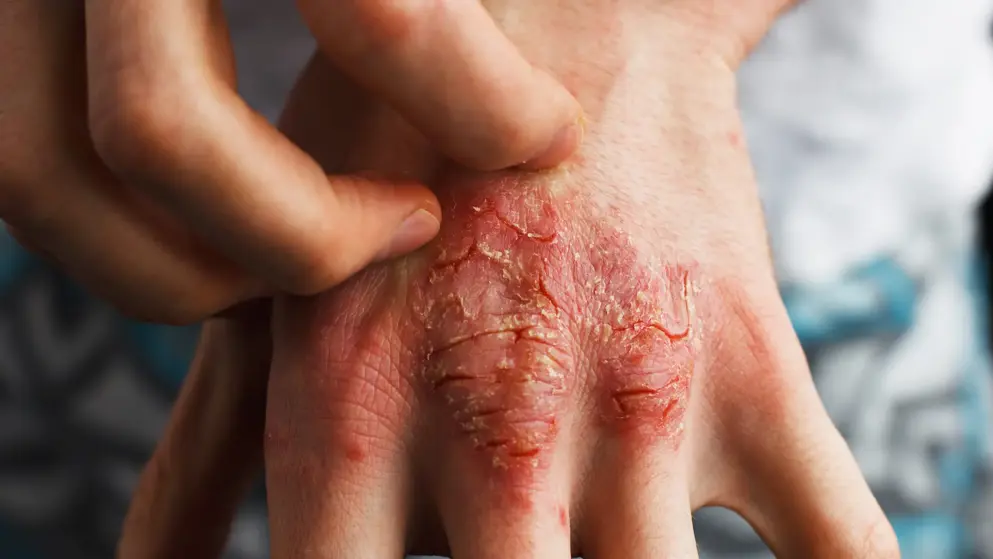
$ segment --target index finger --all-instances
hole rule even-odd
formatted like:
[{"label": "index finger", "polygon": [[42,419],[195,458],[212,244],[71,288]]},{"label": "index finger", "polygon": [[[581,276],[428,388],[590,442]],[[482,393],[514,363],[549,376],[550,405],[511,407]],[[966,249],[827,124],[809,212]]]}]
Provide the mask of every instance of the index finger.
[{"label": "index finger", "polygon": [[86,2],[87,56],[90,128],[94,146],[104,162],[131,187],[138,188],[222,254],[278,290],[300,294],[320,292],[340,282],[374,260],[411,251],[435,236],[441,215],[435,196],[425,185],[409,181],[375,180],[358,176],[327,176],[321,166],[246,104],[236,91],[233,60],[221,0],[95,0]]},{"label": "index finger", "polygon": [[581,141],[580,106],[570,93],[548,73],[529,64],[477,0],[446,1],[428,0],[296,0],[299,8],[325,55],[357,81],[385,99],[447,155],[461,163],[480,170],[493,170],[521,164],[534,168],[554,166],[572,154]]}]

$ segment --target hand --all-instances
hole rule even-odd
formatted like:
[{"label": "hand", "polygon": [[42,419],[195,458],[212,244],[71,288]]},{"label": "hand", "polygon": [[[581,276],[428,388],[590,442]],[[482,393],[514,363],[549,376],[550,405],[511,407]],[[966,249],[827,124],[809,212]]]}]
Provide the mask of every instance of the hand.
[{"label": "hand", "polygon": [[[25,245],[49,256],[100,295],[137,318],[175,323],[192,322],[246,300],[274,292],[319,293],[374,260],[402,254],[424,243],[437,232],[439,212],[434,194],[416,181],[326,175],[315,162],[246,106],[235,92],[234,64],[219,0],[102,0],[68,3],[56,0],[7,0],[0,7],[0,216]],[[300,8],[324,51],[348,74],[399,111],[454,160],[476,168],[492,169],[525,163],[530,167],[552,166],[571,153],[578,141],[578,104],[559,83],[526,62],[476,2],[417,3],[374,0],[300,0]]]},{"label": "hand", "polygon": [[[555,61],[553,69],[579,97],[590,118],[583,150],[558,171],[477,174],[448,166],[397,115],[354,90],[353,101],[332,106],[312,104],[325,91],[347,91],[346,80],[319,58],[311,64],[283,121],[285,131],[331,169],[411,173],[436,188],[447,218],[438,239],[413,255],[369,268],[333,291],[314,297],[277,299],[264,443],[273,557],[400,557],[404,552],[448,554],[458,558],[606,558],[695,557],[690,511],[709,505],[728,506],[746,517],[781,558],[899,557],[893,533],[818,398],[773,280],[757,196],[734,103],[734,59],[700,39],[698,21],[667,9],[646,12],[642,4],[588,0],[585,10],[570,12],[552,3],[492,6],[499,20],[517,15],[514,39],[535,61]],[[194,469],[239,479],[258,462],[185,459],[200,443],[174,420],[169,435],[175,475],[159,477],[157,495],[207,493],[179,472]],[[129,541],[167,542],[124,557],[179,556],[183,522],[130,523]],[[225,523],[193,521],[196,507],[166,509],[171,517],[222,531]],[[208,405],[180,406],[179,415],[206,416]],[[137,500],[145,510],[162,510],[153,499]]]}]

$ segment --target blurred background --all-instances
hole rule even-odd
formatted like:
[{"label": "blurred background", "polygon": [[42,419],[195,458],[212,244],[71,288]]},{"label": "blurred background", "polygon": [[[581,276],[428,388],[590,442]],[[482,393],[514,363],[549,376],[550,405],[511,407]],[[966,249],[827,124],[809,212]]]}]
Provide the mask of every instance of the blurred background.
[{"label": "blurred background", "polygon": [[[767,202],[773,246],[783,280],[783,294],[830,413],[853,448],[873,488],[892,519],[907,559],[993,559],[993,463],[990,446],[993,373],[988,363],[990,302],[988,283],[993,205],[974,196],[954,207],[910,212],[912,251],[891,247],[831,275],[832,282],[819,282],[809,259],[831,259],[838,250],[788,242],[812,221],[789,216],[804,215],[810,201],[775,195],[777,184],[819,180],[856,188],[858,181],[835,175],[834,152],[860,148],[859,136],[828,139],[786,112],[778,114],[762,104],[783,81],[805,77],[776,66],[790,63],[787,54],[802,51],[792,30],[812,24],[830,36],[832,20],[817,20],[814,7],[782,25],[744,71],[742,97],[759,179]],[[47,264],[23,251],[9,238],[0,236],[0,559],[110,559],[133,486],[164,425],[195,344],[197,329],[162,327],[128,321],[84,293]],[[273,120],[313,45],[288,3],[242,0],[227,2],[240,70],[240,86],[249,103]],[[724,511],[702,511],[696,523],[703,557],[754,558],[770,556],[746,524]],[[836,218],[848,236],[826,234],[835,243],[873,244],[873,231],[859,225],[886,221],[906,208],[897,202],[878,203],[857,190],[831,190],[862,213],[854,226],[844,204],[839,219],[821,199],[818,217]],[[236,521],[228,551],[229,558],[263,558],[267,547],[264,502],[258,495],[248,501]],[[859,44],[846,43],[844,33],[834,38],[841,45],[826,63],[858,69]],[[876,106],[898,101],[881,87],[871,90]],[[807,176],[786,170],[807,161]],[[860,94],[838,83],[837,96]],[[936,138],[934,148],[948,150],[948,145]],[[956,121],[948,120],[948,129],[962,129]],[[856,167],[840,160],[847,173]],[[941,173],[927,176],[940,183]],[[993,111],[993,94],[985,100]],[[993,177],[993,160],[985,177]]]}]

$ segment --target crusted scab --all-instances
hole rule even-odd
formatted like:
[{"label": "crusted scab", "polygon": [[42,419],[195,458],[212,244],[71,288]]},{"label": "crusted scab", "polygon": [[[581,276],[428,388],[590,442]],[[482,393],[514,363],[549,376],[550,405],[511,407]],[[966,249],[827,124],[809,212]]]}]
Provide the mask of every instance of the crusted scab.
[{"label": "crusted scab", "polygon": [[557,418],[565,402],[568,374],[572,367],[570,339],[560,308],[562,297],[546,277],[561,246],[551,246],[555,237],[531,234],[510,217],[500,217],[494,206],[479,205],[462,249],[440,254],[432,271],[434,275],[423,295],[428,338],[425,350],[425,384],[454,420],[455,426],[475,448],[488,456],[493,467],[509,467],[515,464],[536,466],[553,442],[558,430]]},{"label": "crusted scab", "polygon": [[633,419],[647,416],[666,425],[672,424],[676,414],[682,412],[686,402],[686,391],[689,381],[689,375],[683,374],[671,374],[663,383],[657,384],[655,379],[649,377],[639,382],[635,381],[618,387],[612,390],[610,395],[616,416],[621,419]]},{"label": "crusted scab", "polygon": [[693,287],[689,270],[674,266],[657,268],[641,267],[641,274],[629,274],[620,278],[611,278],[610,295],[601,300],[601,319],[594,338],[600,341],[602,358],[597,373],[604,390],[604,411],[611,424],[643,433],[653,433],[678,444],[688,399],[695,358],[695,349],[691,335]]},{"label": "crusted scab", "polygon": [[[420,289],[420,317],[425,323],[424,392],[439,403],[458,431],[497,465],[539,462],[553,444],[579,356],[589,361],[615,424],[645,424],[668,434],[680,430],[693,366],[691,338],[691,277],[684,266],[654,266],[624,233],[606,231],[604,223],[594,223],[580,230],[562,228],[554,205],[533,188],[493,190],[461,206],[472,210],[447,222],[427,280]],[[592,342],[581,350],[573,345],[578,340]]]},{"label": "crusted scab", "polygon": [[505,197],[487,199],[472,207],[474,219],[478,222],[483,222],[487,216],[492,216],[494,220],[506,228],[516,233],[519,238],[545,243],[551,243],[556,241],[560,233],[557,228],[558,216],[553,204],[549,200],[531,193],[519,193],[517,199],[509,200]]},{"label": "crusted scab", "polygon": [[647,328],[654,329],[665,335],[671,342],[689,337],[692,310],[690,276],[688,271],[667,269],[658,276],[644,282],[644,287],[632,282],[625,285],[626,289],[619,290],[624,296],[610,296],[604,306],[605,321],[615,333],[629,331],[636,333]]},{"label": "crusted scab", "polygon": [[554,328],[535,326],[518,329],[474,333],[442,345],[430,352],[426,369],[428,384],[449,410],[459,431],[468,437],[474,447],[492,456],[494,465],[510,465],[516,460],[535,461],[552,443],[557,433],[557,416],[565,402],[563,396],[567,389],[567,372],[571,365],[571,358],[558,342],[563,337]]},{"label": "crusted scab", "polygon": [[662,436],[677,444],[683,428],[683,423],[695,361],[693,347],[682,339],[673,340],[664,330],[647,324],[614,333],[610,347],[613,351],[601,361],[599,373],[606,389],[606,414],[611,423],[620,427],[631,427],[640,432],[648,432]]}]

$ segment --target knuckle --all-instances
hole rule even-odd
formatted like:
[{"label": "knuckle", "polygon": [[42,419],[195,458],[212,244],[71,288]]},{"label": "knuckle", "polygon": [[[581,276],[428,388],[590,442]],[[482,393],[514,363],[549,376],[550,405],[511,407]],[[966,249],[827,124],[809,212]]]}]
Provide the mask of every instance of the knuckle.
[{"label": "knuckle", "polygon": [[[276,320],[275,339],[280,342],[299,360],[301,375],[298,379],[278,374],[270,379],[269,398],[271,402],[293,402],[292,406],[275,406],[267,420],[266,454],[275,458],[293,451],[331,448],[342,453],[350,461],[383,460],[393,455],[405,438],[413,405],[409,387],[399,366],[403,349],[396,336],[388,313],[367,312],[357,284],[353,289],[347,289],[300,304],[288,300],[284,312],[286,320]],[[356,315],[366,316],[358,324],[354,319]],[[284,324],[293,331],[283,329],[280,324]]]},{"label": "knuckle", "polygon": [[721,303],[719,310],[720,318],[713,333],[718,342],[714,349],[714,372],[722,376],[722,386],[734,389],[729,393],[714,396],[728,399],[726,409],[738,408],[743,398],[763,415],[762,421],[778,423],[789,421],[795,391],[798,385],[809,381],[809,371],[805,357],[781,303],[775,304],[779,295],[774,293],[754,295],[755,289],[734,280],[715,281],[715,290]]},{"label": "knuckle", "polygon": [[605,415],[613,428],[629,435],[647,436],[678,446],[683,434],[685,413],[688,405],[697,352],[692,341],[696,327],[693,323],[691,295],[694,291],[695,272],[683,266],[665,264],[657,271],[649,273],[631,264],[623,267],[624,273],[613,280],[613,288],[604,309],[606,317],[597,334],[604,349],[598,365],[605,398]]},{"label": "knuckle", "polygon": [[464,224],[467,234],[459,244],[438,252],[426,280],[418,285],[412,298],[427,336],[419,387],[424,397],[451,419],[452,434],[485,457],[485,465],[508,472],[523,484],[547,468],[559,433],[559,420],[568,403],[578,356],[570,328],[571,306],[568,295],[560,292],[552,266],[561,265],[572,251],[564,244],[550,242],[558,225],[554,218],[527,225],[522,232],[504,215],[481,200],[478,214]]},{"label": "knuckle", "polygon": [[[415,285],[412,306],[418,310],[427,339],[424,371],[418,383],[426,397],[454,418],[455,434],[464,435],[501,468],[541,467],[557,439],[557,423],[577,388],[591,394],[604,427],[628,434],[642,434],[655,442],[679,443],[693,365],[690,293],[695,292],[696,267],[663,262],[646,266],[643,253],[627,239],[608,230],[591,234],[576,230],[555,210],[555,194],[517,184],[499,188],[493,195],[479,194],[464,202],[474,211],[462,219],[449,220],[425,280]],[[453,238],[446,231],[459,231]]]},{"label": "knuckle", "polygon": [[130,94],[99,103],[90,108],[90,136],[96,152],[110,169],[125,178],[142,178],[161,170],[172,168],[177,156],[176,149],[183,121],[182,112],[168,106],[155,95],[142,96]]},{"label": "knuckle", "polygon": [[495,465],[505,467],[524,461],[543,458],[557,435],[559,410],[565,403],[566,377],[571,371],[571,349],[557,343],[546,345],[547,340],[565,333],[560,329],[533,323],[521,315],[521,325],[512,328],[460,333],[452,331],[452,336],[434,339],[434,349],[428,352],[424,383],[426,389],[447,407],[460,434],[467,436],[475,448],[489,454]]}]

